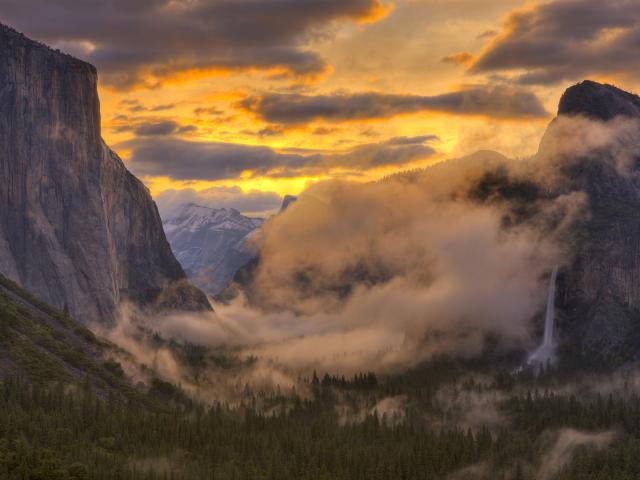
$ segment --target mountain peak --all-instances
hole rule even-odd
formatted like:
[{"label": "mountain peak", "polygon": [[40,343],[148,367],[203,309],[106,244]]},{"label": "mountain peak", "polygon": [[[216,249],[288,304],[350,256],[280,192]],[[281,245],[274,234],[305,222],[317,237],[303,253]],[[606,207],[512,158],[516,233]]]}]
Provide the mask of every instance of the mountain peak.
[{"label": "mountain peak", "polygon": [[223,230],[228,229],[234,230],[238,228],[242,229],[246,228],[251,230],[262,224],[263,219],[247,217],[243,215],[235,208],[214,208],[193,203],[186,203],[175,210],[173,214],[165,215],[163,223],[166,234],[173,234],[177,231],[184,231],[195,232],[203,228],[211,228]]},{"label": "mountain peak", "polygon": [[558,115],[583,115],[593,118],[606,121],[618,116],[635,117],[640,117],[640,97],[608,84],[603,84],[589,80],[586,80],[568,88],[561,97],[558,110]]},{"label": "mountain peak", "polygon": [[297,201],[298,197],[297,196],[289,195],[285,195],[280,210],[280,212],[284,211],[290,204],[296,201]]},{"label": "mountain peak", "polygon": [[191,202],[184,204],[176,209],[172,214],[167,214],[164,220],[165,223],[186,218],[213,218],[218,219],[223,217],[234,218],[239,218],[243,217],[240,211],[232,207],[226,207],[216,208],[195,203]]},{"label": "mountain peak", "polygon": [[217,294],[229,284],[237,270],[253,258],[255,254],[248,242],[249,237],[262,225],[264,219],[247,217],[234,208],[214,208],[188,203],[177,209],[174,215],[165,218],[163,225],[169,242],[176,256],[195,284],[209,293]]}]

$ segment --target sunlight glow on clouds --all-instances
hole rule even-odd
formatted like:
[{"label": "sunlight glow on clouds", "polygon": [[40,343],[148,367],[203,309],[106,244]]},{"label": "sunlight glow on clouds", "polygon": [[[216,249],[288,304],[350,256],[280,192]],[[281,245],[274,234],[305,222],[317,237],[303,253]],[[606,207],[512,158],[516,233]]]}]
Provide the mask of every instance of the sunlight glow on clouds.
[{"label": "sunlight glow on clouds", "polygon": [[270,209],[276,195],[296,194],[322,179],[345,179],[367,182],[404,169],[424,166],[481,149],[496,149],[512,157],[532,154],[564,88],[586,76],[602,81],[622,81],[632,90],[637,81],[628,74],[638,62],[640,6],[634,1],[559,0],[526,2],[522,0],[202,0],[61,0],[4,0],[0,5],[0,20],[26,34],[95,64],[99,71],[103,135],[155,194],[186,189],[183,198],[204,192],[208,203],[229,204],[229,195],[263,199]]}]

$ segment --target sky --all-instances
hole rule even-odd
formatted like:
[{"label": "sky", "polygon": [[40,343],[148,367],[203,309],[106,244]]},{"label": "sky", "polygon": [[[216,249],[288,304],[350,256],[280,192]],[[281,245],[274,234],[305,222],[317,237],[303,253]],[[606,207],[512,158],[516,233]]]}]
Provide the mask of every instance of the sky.
[{"label": "sky", "polygon": [[586,78],[612,83],[634,92],[638,82],[632,74],[640,65],[640,3],[635,0],[555,0],[538,2],[515,0],[1,0],[0,21],[28,35],[94,64],[98,68],[103,137],[162,204],[191,201],[214,207],[234,207],[249,215],[265,215],[276,210],[285,194],[298,194],[321,180],[338,179],[365,182],[489,148],[515,158],[533,154],[565,88]]}]

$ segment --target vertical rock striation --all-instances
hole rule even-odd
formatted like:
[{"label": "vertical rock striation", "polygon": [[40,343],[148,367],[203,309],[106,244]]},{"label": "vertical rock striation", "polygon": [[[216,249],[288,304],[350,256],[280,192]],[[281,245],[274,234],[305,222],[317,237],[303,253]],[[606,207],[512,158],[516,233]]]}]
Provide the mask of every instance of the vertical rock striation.
[{"label": "vertical rock striation", "polygon": [[60,307],[66,304],[76,319],[85,323],[112,321],[119,303],[126,298],[143,305],[153,304],[161,294],[165,301],[169,292],[177,292],[178,297],[170,302],[175,308],[195,309],[210,308],[205,296],[195,288],[186,285],[185,274],[172,253],[164,235],[158,211],[145,186],[128,171],[119,157],[105,145],[101,137],[99,100],[97,93],[97,73],[93,66],[33,41],[7,27],[0,25],[0,271],[51,304]]}]

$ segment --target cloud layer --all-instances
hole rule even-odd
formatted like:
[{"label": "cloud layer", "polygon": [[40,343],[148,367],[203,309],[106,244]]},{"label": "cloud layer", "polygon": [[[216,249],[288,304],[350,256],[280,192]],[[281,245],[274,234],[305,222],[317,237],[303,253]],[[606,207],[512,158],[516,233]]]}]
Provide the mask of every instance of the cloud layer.
[{"label": "cloud layer", "polygon": [[[509,161],[497,154],[485,153],[464,160],[448,162],[418,173],[394,176],[380,182],[361,185],[348,182],[329,182],[314,185],[283,213],[267,222],[256,240],[261,258],[252,278],[243,291],[249,293],[246,304],[242,296],[228,305],[216,305],[216,314],[221,324],[234,327],[229,331],[244,332],[238,343],[253,346],[244,352],[292,368],[352,372],[367,368],[383,371],[406,368],[436,354],[473,355],[480,353],[491,336],[510,346],[530,346],[532,317],[542,308],[546,291],[546,275],[555,263],[566,257],[556,239],[585,206],[580,194],[567,194],[535,205],[536,215],[530,222],[505,230],[506,204],[477,202],[462,195],[486,173]],[[553,231],[539,229],[545,218],[555,218]],[[193,337],[204,338],[201,324]],[[186,322],[180,322],[183,335],[187,331]],[[213,335],[209,340],[215,342],[220,337]]]},{"label": "cloud layer", "polygon": [[520,83],[533,84],[547,84],[579,79],[592,75],[617,75],[626,76],[637,70],[640,65],[637,49],[640,45],[640,4],[633,0],[613,0],[605,2],[597,0],[557,0],[513,11],[508,17],[500,34],[490,42],[485,50],[470,68],[475,73],[506,72],[514,74]]},{"label": "cloud layer", "polygon": [[499,118],[521,118],[546,117],[547,113],[540,101],[534,94],[525,90],[504,86],[483,86],[467,88],[459,91],[433,96],[403,95],[379,93],[338,93],[327,95],[277,94],[273,93],[249,97],[240,102],[240,106],[269,122],[285,124],[303,124],[318,120],[336,122],[389,118],[398,115],[428,111],[449,113],[459,115],[481,115]]},{"label": "cloud layer", "polygon": [[[390,372],[404,369],[440,353],[471,358],[493,347],[532,349],[535,345],[532,320],[543,311],[550,269],[572,264],[577,228],[589,215],[587,190],[569,174],[570,167],[590,155],[626,174],[638,155],[637,121],[621,118],[604,123],[579,117],[562,117],[553,122],[535,158],[526,160],[510,160],[494,152],[484,152],[369,183],[331,181],[314,184],[283,212],[267,221],[251,243],[261,253],[251,273],[246,275],[238,297],[227,304],[216,304],[215,312],[207,316],[173,314],[153,319],[153,327],[164,335],[214,347],[230,347],[243,358],[259,358],[258,364],[289,375],[313,370],[348,373],[366,370]],[[395,139],[393,143],[403,145],[430,140],[431,136]]]},{"label": "cloud layer", "polygon": [[0,19],[27,34],[54,45],[95,64],[100,70],[104,80],[113,86],[126,87],[142,84],[152,85],[179,72],[220,69],[243,70],[251,69],[270,70],[294,76],[316,76],[326,71],[327,63],[305,46],[310,38],[321,33],[336,21],[359,22],[372,21],[383,16],[389,9],[378,0],[318,0],[301,2],[297,0],[115,0],[65,0],[52,2],[48,0],[4,0],[0,5]]},{"label": "cloud layer", "polygon": [[391,165],[399,166],[435,155],[436,151],[428,143],[436,139],[432,136],[394,138],[380,143],[360,145],[348,151],[336,152],[321,152],[305,151],[279,152],[267,147],[215,142],[195,142],[170,137],[136,138],[121,145],[132,151],[128,165],[135,174],[145,176],[167,176],[176,180],[213,180],[238,178],[242,175],[259,176],[283,177],[326,173],[327,169],[338,168],[354,172]]}]

